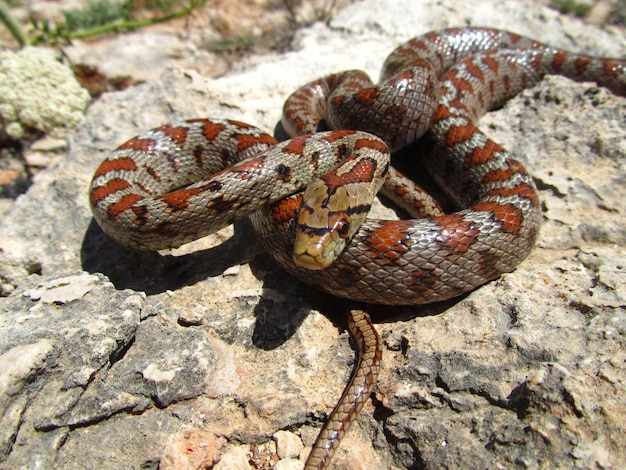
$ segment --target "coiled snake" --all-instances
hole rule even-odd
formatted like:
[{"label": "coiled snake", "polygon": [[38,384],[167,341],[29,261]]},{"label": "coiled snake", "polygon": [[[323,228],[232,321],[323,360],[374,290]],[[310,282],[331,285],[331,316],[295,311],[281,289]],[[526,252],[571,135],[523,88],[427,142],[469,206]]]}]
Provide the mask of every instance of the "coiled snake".
[{"label": "coiled snake", "polygon": [[[279,143],[255,127],[232,120],[197,119],[163,125],[121,145],[97,169],[91,184],[90,199],[93,215],[103,230],[120,243],[138,249],[154,250],[178,246],[249,216],[266,249],[282,267],[303,281],[332,294],[368,304],[413,305],[450,299],[514,269],[528,254],[535,242],[540,220],[539,202],[532,178],[510,154],[473,125],[481,115],[538,82],[546,74],[560,74],[578,81],[591,80],[619,95],[626,95],[625,61],[569,53],[508,32],[482,28],[464,28],[431,32],[400,45],[386,60],[378,87],[362,71],[343,72],[319,79],[296,91],[284,104],[282,126],[294,139]],[[381,353],[377,334],[364,311],[351,311],[349,325],[359,341],[360,359],[353,377],[311,452],[306,468],[325,468],[344,434],[369,395],[378,375]],[[394,152],[422,137],[430,151],[422,163],[460,211],[444,215],[439,206],[389,166],[389,148]],[[415,218],[397,221],[364,220],[381,185],[382,191]],[[316,133],[323,124],[337,131]]]}]

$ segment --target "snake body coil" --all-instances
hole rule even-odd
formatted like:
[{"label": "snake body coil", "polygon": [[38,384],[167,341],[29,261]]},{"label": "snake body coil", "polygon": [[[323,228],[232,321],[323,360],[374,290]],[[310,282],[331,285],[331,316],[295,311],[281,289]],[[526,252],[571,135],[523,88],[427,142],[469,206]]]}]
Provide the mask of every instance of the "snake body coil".
[{"label": "snake body coil", "polygon": [[[594,81],[619,95],[626,95],[625,61],[572,54],[505,31],[482,28],[466,28],[431,32],[400,45],[385,61],[380,84],[375,86],[363,72],[351,71],[324,77],[298,90],[285,102],[282,125],[290,134],[313,134],[324,124],[339,131],[296,137],[281,144],[254,127],[234,121],[199,119],[164,125],[122,144],[98,168],[91,184],[90,200],[94,216],[104,231],[123,244],[139,249],[158,249],[178,246],[249,215],[266,249],[282,267],[305,282],[334,295],[371,304],[412,305],[450,299],[514,269],[526,257],[536,241],[540,220],[539,203],[533,180],[518,161],[479,130],[473,123],[489,109],[497,107],[547,74],[560,74],[578,81]],[[352,381],[311,454],[309,468],[324,468],[343,434],[374,384],[380,361],[380,348],[375,331],[366,317],[353,313],[351,318],[366,359],[354,372],[359,386]],[[460,210],[443,215],[435,203],[426,199],[416,202],[408,197],[414,189],[388,165],[388,152],[383,140],[393,151],[409,145],[421,136],[432,151],[423,159],[425,167]],[[384,179],[384,192],[412,213],[428,218],[394,221],[368,220],[356,231],[356,226],[371,204],[371,182]],[[321,178],[302,196],[286,197],[310,185],[317,178]]]}]

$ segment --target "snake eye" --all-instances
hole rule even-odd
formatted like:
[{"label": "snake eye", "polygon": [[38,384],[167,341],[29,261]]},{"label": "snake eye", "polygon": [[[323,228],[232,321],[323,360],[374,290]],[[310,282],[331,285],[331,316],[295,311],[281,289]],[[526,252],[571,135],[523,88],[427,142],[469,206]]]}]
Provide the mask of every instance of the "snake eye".
[{"label": "snake eye", "polygon": [[335,226],[336,231],[341,238],[346,238],[348,235],[350,228],[350,224],[344,220],[342,220],[337,223],[336,228]]}]

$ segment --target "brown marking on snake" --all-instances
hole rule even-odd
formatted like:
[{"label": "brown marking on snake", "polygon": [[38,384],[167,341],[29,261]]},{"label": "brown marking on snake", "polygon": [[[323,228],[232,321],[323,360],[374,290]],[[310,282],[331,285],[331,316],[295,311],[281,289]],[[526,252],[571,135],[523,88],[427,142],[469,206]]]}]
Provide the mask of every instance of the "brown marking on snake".
[{"label": "brown marking on snake", "polygon": [[482,194],[482,198],[494,200],[495,199],[505,200],[512,197],[517,197],[520,199],[526,199],[532,203],[538,201],[531,187],[526,184],[520,184],[512,188],[504,186],[495,186]]},{"label": "brown marking on snake", "polygon": [[[437,107],[433,116],[433,124],[440,122],[445,120],[451,116],[450,108],[443,105]],[[442,95],[445,94],[446,90],[444,87],[440,87],[440,92]]]},{"label": "brown marking on snake", "polygon": [[289,182],[291,179],[291,169],[289,166],[285,165],[279,164],[275,169],[276,174],[279,181],[285,182]]},{"label": "brown marking on snake", "polygon": [[144,167],[145,171],[152,177],[153,181],[157,182],[157,183],[161,181],[160,175],[159,174],[155,168],[154,169],[151,165],[146,164]]},{"label": "brown marking on snake", "polygon": [[364,158],[359,161],[348,171],[337,175],[336,169],[333,170],[319,177],[325,182],[329,189],[329,194],[333,194],[338,187],[342,187],[350,184],[371,182],[373,179],[378,165],[376,161],[370,158]]},{"label": "brown marking on snake", "polygon": [[219,124],[206,120],[198,120],[197,122],[204,123],[202,129],[202,133],[203,137],[207,140],[207,142],[211,143],[215,142],[226,128],[225,124]]},{"label": "brown marking on snake", "polygon": [[126,189],[130,187],[130,183],[123,179],[119,178],[115,178],[107,182],[104,185],[92,188],[90,192],[90,201],[92,206],[96,206],[99,202],[103,200],[110,195],[122,190]]},{"label": "brown marking on snake", "polygon": [[281,149],[286,153],[294,155],[302,155],[305,149],[306,139],[302,137],[296,137],[287,142]]},{"label": "brown marking on snake", "polygon": [[186,142],[187,138],[188,128],[180,126],[178,127],[174,127],[168,124],[161,126],[154,129],[164,133],[178,145],[182,145]]},{"label": "brown marking on snake", "polygon": [[502,82],[505,90],[506,90],[507,95],[510,94],[511,86],[512,88],[512,83],[511,78],[507,75],[506,74],[503,78]]},{"label": "brown marking on snake", "polygon": [[[624,74],[624,64],[616,62],[610,59],[606,59],[601,61],[602,67],[602,75],[613,78],[618,78],[622,72]],[[621,91],[623,94],[623,87]]]},{"label": "brown marking on snake", "polygon": [[451,148],[455,147],[455,146],[466,142],[470,140],[475,133],[474,126],[470,125],[452,125],[447,131],[445,135],[445,145]]},{"label": "brown marking on snake", "polygon": [[270,136],[266,134],[262,134],[261,136],[257,136],[245,134],[239,134],[235,137],[238,143],[238,152],[244,153],[248,149],[255,146],[262,144],[268,145],[268,146],[276,144],[276,140]]},{"label": "brown marking on snake", "polygon": [[192,152],[193,156],[195,162],[198,167],[202,167],[204,163],[205,159],[204,154],[204,150],[203,146],[199,145],[198,145],[196,146],[195,146]]},{"label": "brown marking on snake", "polygon": [[[109,159],[105,160],[97,169],[94,175],[94,179],[95,178],[105,175],[110,172],[121,171],[137,171],[136,161],[131,157],[119,157],[121,158]],[[119,148],[123,148],[121,145]]]},{"label": "brown marking on snake", "polygon": [[[368,108],[375,104],[380,96],[380,91],[374,88],[366,88],[353,95],[353,99],[357,102],[362,106]],[[341,96],[336,98],[342,98]]]},{"label": "brown marking on snake", "polygon": [[[473,85],[464,78],[459,76],[458,70],[453,70],[444,77],[451,82],[454,86],[453,88],[456,92],[457,97],[463,94],[464,92],[469,94],[473,93],[474,89]],[[467,67],[473,66],[473,62],[470,58],[464,61],[464,65]],[[442,95],[448,90],[443,88]]]},{"label": "brown marking on snake", "polygon": [[[512,178],[517,174],[527,174],[522,165],[518,162],[511,162],[506,166],[487,171],[481,180],[481,185],[486,185],[490,183],[506,181]],[[503,150],[499,145],[494,143],[498,148],[493,148],[493,152],[502,152]]]},{"label": "brown marking on snake", "polygon": [[133,150],[150,154],[154,153],[155,141],[152,139],[142,139],[138,137],[131,139],[120,146],[117,150],[124,150],[126,149]]},{"label": "brown marking on snake", "polygon": [[354,149],[356,151],[365,148],[369,148],[381,153],[388,153],[389,151],[388,147],[383,142],[379,140],[367,139],[360,139],[354,143]]},{"label": "brown marking on snake", "polygon": [[497,75],[499,71],[500,67],[500,63],[494,58],[490,55],[485,55],[482,59],[482,63],[488,67],[494,75]]},{"label": "brown marking on snake", "polygon": [[227,172],[234,174],[242,180],[247,180],[256,178],[260,174],[262,173],[265,167],[265,157],[262,155],[258,155],[257,157],[248,161],[231,168],[223,170],[224,173]]},{"label": "brown marking on snake", "polygon": [[124,212],[132,208],[134,204],[144,198],[140,195],[136,194],[130,194],[124,196],[118,201],[111,204],[107,209],[107,214],[111,220],[118,220],[120,215]]},{"label": "brown marking on snake", "polygon": [[564,64],[566,64],[568,60],[567,53],[566,53],[562,51],[554,55],[551,65],[555,72],[560,72],[563,68]]},{"label": "brown marking on snake", "polygon": [[588,57],[580,57],[573,62],[574,66],[574,70],[575,70],[577,74],[581,75],[587,71],[591,62],[590,58]]},{"label": "brown marking on snake", "polygon": [[218,213],[222,213],[230,211],[237,202],[235,199],[226,199],[223,194],[218,197],[212,198],[210,203],[207,207],[213,212]]},{"label": "brown marking on snake", "polygon": [[380,255],[388,261],[397,260],[401,254],[408,252],[411,243],[410,239],[410,235],[406,230],[406,225],[400,221],[385,221],[384,230],[377,231],[364,240],[370,250]]},{"label": "brown marking on snake", "polygon": [[191,198],[203,192],[202,188],[183,188],[163,195],[156,198],[162,201],[167,205],[168,210],[174,213],[182,211],[189,207]]},{"label": "brown marking on snake", "polygon": [[502,204],[495,202],[482,201],[473,205],[473,209],[484,211],[490,213],[493,218],[500,226],[504,232],[517,235],[522,227],[522,223],[524,219],[524,214],[519,208],[512,204]]},{"label": "brown marking on snake", "polygon": [[499,261],[499,257],[495,253],[491,253],[487,251],[481,254],[477,263],[478,268],[476,274],[480,275],[484,279],[494,279],[501,274],[501,268],[498,267]]},{"label": "brown marking on snake", "polygon": [[349,130],[337,130],[332,133],[325,138],[326,141],[332,144],[352,134],[353,132]]},{"label": "brown marking on snake", "polygon": [[440,231],[440,235],[436,238],[438,243],[445,248],[449,252],[449,256],[456,255],[460,255],[467,252],[470,246],[474,244],[479,233],[479,230],[474,225],[473,221],[468,221],[462,216],[458,214],[447,214],[436,219],[438,224],[442,227]]},{"label": "brown marking on snake", "polygon": [[[467,60],[465,64],[466,66],[466,71],[474,77],[480,82],[484,81],[484,74],[481,68],[477,65],[475,63],[473,60]],[[487,63],[484,60],[483,63]]]},{"label": "brown marking on snake", "polygon": [[275,220],[277,225],[288,225],[292,220],[296,218],[297,214],[302,203],[302,196],[300,195],[293,198],[286,198],[279,201],[271,206],[273,220]]},{"label": "brown marking on snake", "polygon": [[[496,153],[504,151],[503,149],[499,144],[489,139],[483,146],[476,146],[473,150],[468,152],[464,160],[464,168],[471,168],[480,166],[490,161],[494,161]],[[473,124],[468,126],[468,134],[474,128]]]}]

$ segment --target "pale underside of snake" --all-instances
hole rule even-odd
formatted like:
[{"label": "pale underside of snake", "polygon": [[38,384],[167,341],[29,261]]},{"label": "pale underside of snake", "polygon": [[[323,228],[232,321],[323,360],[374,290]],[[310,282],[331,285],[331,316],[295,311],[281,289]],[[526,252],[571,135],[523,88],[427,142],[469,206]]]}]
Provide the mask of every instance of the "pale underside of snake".
[{"label": "pale underside of snake", "polygon": [[[91,183],[90,201],[95,218],[104,231],[120,243],[138,249],[160,249],[179,246],[249,216],[263,244],[279,265],[305,282],[337,296],[369,304],[412,305],[451,299],[514,269],[528,254],[536,240],[540,219],[539,203],[533,180],[517,160],[473,125],[480,116],[536,83],[546,74],[560,74],[578,81],[594,81],[623,97],[626,93],[625,62],[565,52],[508,32],[482,28],[463,28],[428,33],[400,45],[386,60],[378,87],[361,71],[342,72],[313,82],[294,93],[285,103],[282,125],[290,135],[304,135],[279,144],[272,137],[251,126],[235,121],[199,119],[164,125],[124,143],[99,166]],[[320,433],[307,462],[307,468],[326,468],[339,442],[374,387],[381,357],[379,339],[366,313],[353,310],[348,323],[359,343],[360,360],[339,404]],[[394,151],[411,144],[421,136],[430,152],[422,158],[426,169],[460,211],[444,215],[439,206],[390,167],[387,146]],[[365,220],[371,201],[382,184],[382,191],[415,219],[394,221]],[[340,131],[313,134],[323,125]],[[305,188],[304,194],[287,197]]]}]

